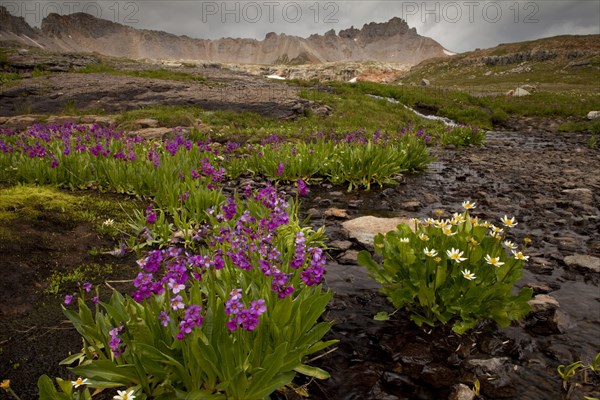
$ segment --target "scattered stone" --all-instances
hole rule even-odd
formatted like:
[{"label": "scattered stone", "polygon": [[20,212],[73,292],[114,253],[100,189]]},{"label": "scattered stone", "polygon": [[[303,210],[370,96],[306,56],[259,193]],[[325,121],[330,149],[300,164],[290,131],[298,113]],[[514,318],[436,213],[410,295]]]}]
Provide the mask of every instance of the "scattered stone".
[{"label": "scattered stone", "polygon": [[458,377],[458,373],[454,370],[444,365],[437,363],[431,363],[424,366],[420,374],[420,379],[421,379],[430,386],[435,387],[449,387],[456,382]]},{"label": "scattered stone", "polygon": [[400,400],[400,397],[389,393],[385,391],[389,390],[387,386],[378,381],[368,394],[368,398],[382,400]]},{"label": "scattered stone", "polygon": [[363,205],[364,201],[362,200],[350,200],[348,203],[349,207],[352,208],[359,208]]},{"label": "scattered stone", "polygon": [[104,126],[110,126],[115,125],[116,122],[115,118],[107,116],[93,116],[93,121],[90,123],[93,123]]},{"label": "scattered stone", "polygon": [[593,193],[590,189],[586,188],[577,188],[564,190],[563,189],[562,193],[567,195],[572,201],[578,201],[583,204],[590,206],[594,205],[593,197]]},{"label": "scattered stone", "polygon": [[314,218],[319,217],[321,217],[321,211],[318,211],[320,210],[314,208],[310,208],[307,212],[308,215]]},{"label": "scattered stone", "polygon": [[428,87],[426,86],[430,86],[430,81],[427,79],[423,78],[421,81],[421,86]]},{"label": "scattered stone", "polygon": [[566,332],[570,325],[570,320],[568,315],[559,309],[559,303],[554,297],[544,294],[537,295],[528,302],[532,307],[532,312],[526,317],[526,327],[537,335],[549,335]]},{"label": "scattered stone", "polygon": [[587,119],[592,120],[599,118],[600,118],[600,111],[590,111],[587,115]]},{"label": "scattered stone", "polygon": [[569,267],[584,270],[595,273],[600,273],[600,258],[594,257],[589,255],[579,254],[575,254],[570,256],[566,256],[564,259],[565,264]]},{"label": "scattered stone", "polygon": [[553,291],[553,289],[548,285],[544,283],[528,283],[524,286],[528,287],[532,289],[534,294],[536,295],[541,294],[547,294]]},{"label": "scattered stone", "polygon": [[551,322],[551,326],[554,331],[561,333],[565,333],[571,325],[570,319],[569,315],[564,312],[560,310],[555,310],[554,314],[553,314]]},{"label": "scattered stone", "polygon": [[425,193],[423,196],[423,202],[428,205],[432,205],[440,202],[440,198],[430,193]]},{"label": "scattered stone", "polygon": [[531,307],[533,312],[545,311],[550,310],[554,310],[559,307],[559,302],[553,297],[549,295],[545,294],[539,294],[535,296],[528,302]]},{"label": "scattered stone", "polygon": [[322,207],[331,207],[333,203],[334,202],[330,199],[321,199],[318,201],[318,205]]},{"label": "scattered stone", "polygon": [[382,191],[381,195],[385,197],[393,197],[396,193],[395,189],[390,187],[391,188],[386,188],[386,189]]},{"label": "scattered stone", "polygon": [[475,393],[466,385],[461,383],[453,386],[453,390],[448,399],[451,400],[474,400],[475,398]]},{"label": "scattered stone", "polygon": [[186,236],[183,231],[177,231],[175,232],[174,232],[171,238],[171,242],[173,243],[177,243],[185,241]]},{"label": "scattered stone", "polygon": [[326,218],[333,218],[346,219],[349,217],[347,211],[343,209],[332,207],[324,211],[323,216]]},{"label": "scattered stone", "polygon": [[54,116],[49,116],[47,120],[46,119],[46,123],[56,125],[62,125],[66,123],[79,123],[81,118],[78,116],[58,116],[52,115]]},{"label": "scattered stone", "polygon": [[510,358],[506,357],[497,357],[488,359],[476,359],[468,360],[466,363],[475,368],[475,375],[481,377],[488,375],[487,379],[481,379],[482,392],[485,396],[487,393],[494,393],[494,398],[514,398],[514,388],[513,384],[515,377],[515,370],[516,366],[512,364]]},{"label": "scattered stone", "polygon": [[422,203],[418,201],[407,201],[409,202],[405,202],[400,205],[400,208],[409,211],[419,211],[422,207]]},{"label": "scattered stone", "polygon": [[334,191],[327,194],[331,197],[343,197],[344,195],[344,193],[340,191]]},{"label": "scattered stone", "polygon": [[40,117],[33,115],[27,115],[23,116],[17,116],[8,118],[3,125],[4,128],[8,128],[16,130],[25,129],[29,127],[38,121]]},{"label": "scattered stone", "polygon": [[356,265],[357,263],[358,254],[359,252],[355,250],[348,250],[345,252],[337,258],[338,263],[345,265],[350,264]]},{"label": "scattered stone", "polygon": [[328,245],[329,248],[336,250],[342,250],[344,251],[350,249],[350,248],[353,244],[349,241],[345,240],[337,240],[330,242]]},{"label": "scattered stone", "polygon": [[147,118],[142,118],[144,119],[139,119],[134,121],[134,124],[140,127],[141,128],[154,128],[158,127],[159,121],[155,119]]},{"label": "scattered stone", "polygon": [[580,249],[581,244],[582,246],[581,240],[571,235],[565,235],[557,238],[557,246],[559,250],[570,252],[575,252]]},{"label": "scattered stone", "polygon": [[378,233],[386,233],[395,230],[398,225],[405,223],[409,225],[414,230],[416,225],[410,219],[404,218],[380,218],[372,216],[365,216],[343,222],[342,227],[348,237],[356,240],[360,243],[371,248],[373,246],[374,238]]},{"label": "scattered stone", "polygon": [[140,129],[133,132],[131,132],[135,135],[136,134],[147,139],[161,139],[170,132],[173,130],[170,128],[158,127],[156,128],[150,128]]},{"label": "scattered stone", "polygon": [[312,111],[314,115],[322,117],[331,115],[332,113],[332,108],[326,105],[323,105],[323,106],[312,108]]},{"label": "scattered stone", "polygon": [[494,357],[496,358],[482,359],[473,359],[466,361],[470,365],[479,368],[484,373],[495,375],[502,372],[505,367],[511,365],[510,358],[506,357]]}]

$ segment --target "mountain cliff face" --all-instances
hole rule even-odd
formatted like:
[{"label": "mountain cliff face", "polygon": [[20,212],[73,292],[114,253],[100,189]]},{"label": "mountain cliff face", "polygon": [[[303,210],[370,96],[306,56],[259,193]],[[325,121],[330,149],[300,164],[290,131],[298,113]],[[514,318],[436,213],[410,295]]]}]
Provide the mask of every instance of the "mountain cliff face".
[{"label": "mountain cliff face", "polygon": [[269,33],[263,40],[223,38],[216,40],[195,39],[185,36],[178,36],[164,32],[138,29],[104,20],[82,13],[67,15],[50,14],[42,21],[41,29],[31,28],[23,19],[10,15],[5,8],[0,7],[0,41],[16,41],[29,46],[36,45],[47,50],[83,52],[96,52],[104,55],[140,59],[164,59],[197,60],[226,63],[261,64],[311,64],[342,61],[376,61],[414,65],[428,58],[444,56],[444,48],[434,40],[419,35],[400,18],[392,18],[388,22],[365,24],[362,29],[351,28],[340,31],[338,35],[332,30],[322,35],[315,34],[305,38],[283,34]]}]

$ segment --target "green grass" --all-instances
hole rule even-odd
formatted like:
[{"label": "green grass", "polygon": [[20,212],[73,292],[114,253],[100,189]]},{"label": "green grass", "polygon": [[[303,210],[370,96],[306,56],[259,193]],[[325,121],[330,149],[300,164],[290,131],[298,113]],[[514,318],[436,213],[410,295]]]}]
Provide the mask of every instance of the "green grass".
[{"label": "green grass", "polygon": [[293,120],[284,120],[262,116],[258,114],[249,112],[240,113],[229,111],[206,111],[194,106],[159,106],[127,111],[119,116],[117,122],[120,127],[130,127],[136,119],[151,118],[158,120],[161,125],[170,127],[179,126],[190,126],[197,118],[213,129],[213,138],[226,135],[247,136],[249,140],[255,140],[273,133],[293,137],[303,137],[311,133],[322,131],[353,131],[361,128],[369,131],[380,130],[390,132],[397,132],[409,125],[435,130],[443,129],[443,125],[438,122],[422,120],[399,104],[391,104],[384,100],[374,99],[357,90],[350,85],[336,85],[334,94],[311,91],[301,93],[302,97],[330,106],[333,110],[332,116],[320,117],[309,112]]},{"label": "green grass", "polygon": [[127,128],[132,126],[135,120],[146,118],[156,119],[161,126],[169,127],[184,126],[189,126],[193,124],[195,120],[202,116],[202,111],[200,108],[191,106],[166,106],[160,105],[158,106],[150,107],[134,110],[127,111],[121,114],[117,118],[117,123],[120,127]]},{"label": "green grass", "polygon": [[17,80],[21,79],[20,75],[16,73],[8,72],[0,72],[0,85],[4,85]]},{"label": "green grass", "polygon": [[0,189],[0,240],[18,239],[20,232],[12,232],[11,227],[13,221],[22,220],[28,220],[33,221],[41,218],[50,219],[57,218],[61,223],[78,222],[88,222],[101,229],[103,222],[110,217],[115,220],[115,227],[126,232],[129,228],[127,223],[134,210],[143,208],[139,202],[122,197],[117,199],[113,196],[108,197],[97,194],[72,194],[50,186],[17,185]]},{"label": "green grass", "polygon": [[5,50],[4,49],[0,49],[0,66],[4,66],[7,62],[8,61],[8,57]]},{"label": "green grass", "polygon": [[77,290],[78,285],[84,282],[97,281],[109,276],[113,273],[113,264],[85,264],[77,267],[73,270],[64,272],[56,271],[47,279],[46,284],[45,294],[53,295],[57,295],[61,293],[66,293],[67,288],[70,290]]},{"label": "green grass", "polygon": [[32,72],[32,78],[40,77],[43,76],[47,76],[51,74],[51,72],[45,70],[45,66],[41,65],[42,66],[36,66]]},{"label": "green grass", "polygon": [[491,129],[494,125],[506,121],[510,115],[525,117],[559,117],[563,118],[574,117],[582,118],[591,110],[600,109],[600,96],[596,93],[561,92],[551,92],[539,91],[525,97],[489,96],[475,96],[460,90],[443,90],[426,87],[410,87],[361,82],[355,84],[354,90],[393,98],[408,106],[425,108],[437,115],[447,117],[462,123],[475,125],[485,129]]},{"label": "green grass", "polygon": [[162,69],[132,70],[120,70],[110,65],[103,63],[92,63],[76,71],[80,73],[100,73],[118,76],[130,76],[142,78],[194,82],[201,82],[205,81],[205,78],[199,74],[193,74],[180,71],[176,71],[160,68]]}]

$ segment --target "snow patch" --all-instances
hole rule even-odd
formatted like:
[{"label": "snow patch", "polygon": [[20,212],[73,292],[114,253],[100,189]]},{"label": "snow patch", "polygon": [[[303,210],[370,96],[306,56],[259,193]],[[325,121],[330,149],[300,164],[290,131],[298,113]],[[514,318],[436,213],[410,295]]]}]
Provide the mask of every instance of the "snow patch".
[{"label": "snow patch", "polygon": [[347,82],[351,83],[355,83],[357,82],[357,78],[355,77],[351,79]]},{"label": "snow patch", "polygon": [[26,35],[24,34],[22,34],[22,36],[30,41],[36,45],[40,48],[44,49],[44,46],[43,46],[37,42]]},{"label": "snow patch", "polygon": [[287,79],[278,75],[269,75],[266,77],[270,79],[280,80],[284,80]]},{"label": "snow patch", "polygon": [[452,52],[445,49],[443,49],[444,54],[450,56],[456,55],[457,53]]}]

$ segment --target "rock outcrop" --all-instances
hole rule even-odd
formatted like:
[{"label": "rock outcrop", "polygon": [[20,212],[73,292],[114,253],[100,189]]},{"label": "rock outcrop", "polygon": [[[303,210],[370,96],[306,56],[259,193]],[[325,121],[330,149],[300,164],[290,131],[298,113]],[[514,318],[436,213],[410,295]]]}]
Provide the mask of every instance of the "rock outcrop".
[{"label": "rock outcrop", "polygon": [[395,17],[384,23],[369,23],[358,29],[352,27],[337,34],[332,30],[322,35],[315,34],[305,38],[283,34],[268,33],[263,40],[232,38],[213,40],[195,39],[185,36],[178,36],[164,32],[134,28],[98,18],[84,13],[76,13],[68,15],[49,14],[42,22],[41,29],[31,28],[23,19],[10,15],[5,8],[0,6],[0,41],[17,42],[21,45],[36,46],[48,50],[82,52],[96,52],[104,55],[137,59],[160,59],[199,60],[224,63],[251,64],[312,64],[343,61],[376,61],[412,65],[433,57],[444,57],[444,48],[432,39],[421,36],[403,20]]}]

